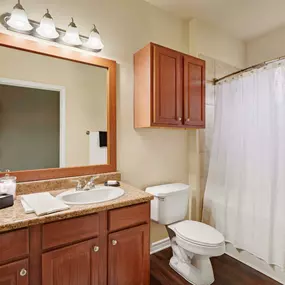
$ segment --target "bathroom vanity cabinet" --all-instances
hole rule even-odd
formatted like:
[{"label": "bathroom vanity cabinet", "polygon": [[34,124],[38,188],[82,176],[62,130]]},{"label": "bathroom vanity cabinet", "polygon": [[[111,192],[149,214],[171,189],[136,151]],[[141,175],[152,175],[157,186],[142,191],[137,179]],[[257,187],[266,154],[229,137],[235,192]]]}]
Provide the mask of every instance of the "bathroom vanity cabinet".
[{"label": "bathroom vanity cabinet", "polygon": [[149,259],[150,253],[149,234],[150,212],[149,203],[143,203],[137,205],[105,211],[94,214],[38,225],[31,226],[27,228],[11,231],[0,234],[0,284],[11,285],[71,285],[126,285],[130,284],[143,285],[149,285]]},{"label": "bathroom vanity cabinet", "polygon": [[159,127],[184,128],[205,128],[205,61],[155,44],[151,43],[134,55],[135,90],[134,105],[134,124],[135,128]]}]

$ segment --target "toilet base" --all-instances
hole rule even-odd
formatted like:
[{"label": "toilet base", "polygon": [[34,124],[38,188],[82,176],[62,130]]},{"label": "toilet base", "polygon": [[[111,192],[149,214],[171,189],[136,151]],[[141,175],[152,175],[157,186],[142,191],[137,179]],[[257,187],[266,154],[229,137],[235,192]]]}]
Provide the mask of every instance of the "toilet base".
[{"label": "toilet base", "polygon": [[195,266],[189,263],[179,261],[174,255],[171,259],[169,264],[172,269],[176,271],[176,272],[190,283],[194,285],[211,285],[214,281],[214,277],[211,263],[209,258],[200,256],[194,256],[192,260],[192,261],[196,262]]},{"label": "toilet base", "polygon": [[175,227],[178,224],[172,224],[166,226],[170,239],[173,255],[170,261],[170,267],[173,269],[186,280],[190,283],[196,285],[210,285],[215,282],[214,275],[212,265],[210,259],[210,257],[223,255],[225,252],[225,244],[224,242],[215,246],[204,246],[200,244],[194,243],[182,237],[176,236]]}]

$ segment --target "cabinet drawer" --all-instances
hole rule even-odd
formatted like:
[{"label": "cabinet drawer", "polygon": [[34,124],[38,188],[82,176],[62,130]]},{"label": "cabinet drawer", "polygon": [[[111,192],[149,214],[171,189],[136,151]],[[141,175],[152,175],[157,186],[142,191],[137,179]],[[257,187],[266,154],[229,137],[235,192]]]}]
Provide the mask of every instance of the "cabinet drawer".
[{"label": "cabinet drawer", "polygon": [[110,231],[114,231],[145,223],[149,223],[150,217],[150,210],[149,203],[143,203],[145,204],[141,204],[133,206],[117,209],[111,210],[108,213],[108,230]]},{"label": "cabinet drawer", "polygon": [[90,215],[82,217],[55,222],[43,225],[42,232],[42,245],[43,249],[46,249],[62,245],[67,244],[86,239],[91,238],[98,236],[99,230],[99,220],[98,213],[94,215]]},{"label": "cabinet drawer", "polygon": [[28,229],[20,229],[22,230],[18,230],[0,234],[0,263],[2,263],[9,260],[18,258],[29,254],[29,236]]}]

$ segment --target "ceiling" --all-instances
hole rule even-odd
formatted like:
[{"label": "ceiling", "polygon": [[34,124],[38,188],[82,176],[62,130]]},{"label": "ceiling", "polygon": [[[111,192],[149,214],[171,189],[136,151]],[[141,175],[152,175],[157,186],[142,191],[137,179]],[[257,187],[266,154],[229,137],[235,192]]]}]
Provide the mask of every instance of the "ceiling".
[{"label": "ceiling", "polygon": [[144,0],[156,6],[166,10],[184,19],[196,18],[207,22],[228,31],[235,37],[246,41],[259,36],[277,28],[285,24],[285,0]]}]

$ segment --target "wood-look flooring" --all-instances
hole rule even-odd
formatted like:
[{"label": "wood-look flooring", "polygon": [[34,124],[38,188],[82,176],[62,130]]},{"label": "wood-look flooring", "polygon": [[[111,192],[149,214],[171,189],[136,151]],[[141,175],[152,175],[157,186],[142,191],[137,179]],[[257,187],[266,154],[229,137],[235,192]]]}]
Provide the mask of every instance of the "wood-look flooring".
[{"label": "wood-look flooring", "polygon": [[[264,275],[259,272],[232,258],[227,255],[222,255],[224,256],[216,257],[211,259],[212,263],[214,269],[215,279],[214,285],[281,285],[277,282]],[[151,285],[189,285],[189,283],[179,275],[175,271],[171,269],[169,265],[169,261],[172,255],[171,247],[160,252],[151,255]]]}]

